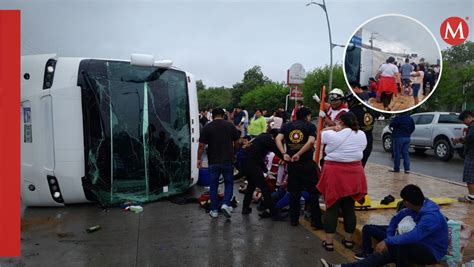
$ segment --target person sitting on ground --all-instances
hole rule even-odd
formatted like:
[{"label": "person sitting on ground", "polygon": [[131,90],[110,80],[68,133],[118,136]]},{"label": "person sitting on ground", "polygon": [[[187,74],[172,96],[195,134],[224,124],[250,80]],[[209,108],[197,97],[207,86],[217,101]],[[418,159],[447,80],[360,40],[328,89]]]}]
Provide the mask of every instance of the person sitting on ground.
[{"label": "person sitting on ground", "polygon": [[[373,248],[372,239],[376,240],[377,243],[383,240],[387,237],[387,232],[391,236],[394,234],[396,229],[392,229],[398,225],[390,224],[391,228],[389,230],[389,225],[381,225],[365,224],[362,229],[362,250],[360,253],[356,253],[354,256],[357,260],[361,260],[367,257],[373,253]],[[397,213],[406,208],[401,200],[397,205]],[[416,218],[412,216],[413,221]],[[395,216],[391,219],[394,220]]]},{"label": "person sitting on ground", "polygon": [[369,98],[375,98],[377,97],[377,93],[378,89],[376,80],[372,77],[370,77],[369,80]]},{"label": "person sitting on ground", "polygon": [[367,193],[367,184],[364,170],[361,161],[367,142],[364,132],[360,130],[357,118],[351,111],[343,114],[339,125],[323,129],[321,140],[322,144],[326,144],[325,151],[326,155],[324,158],[325,162],[322,169],[321,178],[317,185],[317,189],[321,192],[324,197],[326,205],[326,211],[324,214],[324,229],[326,233],[326,237],[322,244],[327,251],[334,251],[333,241],[337,226],[339,213],[342,210],[344,221],[344,227],[345,233],[343,243],[346,248],[352,249],[354,245],[353,236],[356,226],[356,216],[354,208],[355,200],[362,200]]},{"label": "person sitting on ground", "polygon": [[[368,266],[372,267],[383,266],[390,263],[394,263],[398,266],[410,266],[410,264],[425,265],[435,264],[447,253],[448,245],[448,227],[445,216],[440,211],[439,206],[432,201],[424,197],[423,193],[419,187],[413,184],[409,184],[403,188],[400,194],[407,208],[403,209],[393,217],[387,230],[387,237],[376,246],[375,253],[357,262],[338,265],[329,263],[325,259],[321,259],[322,265],[326,267],[331,266]],[[410,222],[410,217],[414,217],[414,221]],[[397,228],[398,234],[394,234]]]},{"label": "person sitting on ground", "polygon": [[465,158],[464,161],[463,182],[467,183],[468,190],[468,194],[458,199],[459,201],[464,202],[474,203],[474,122],[473,124],[474,118],[472,111],[464,110],[459,116],[459,118],[464,124],[468,126],[467,132],[465,137],[456,138],[452,140],[453,144],[462,143],[464,144],[464,154]]},{"label": "person sitting on ground", "polygon": [[244,150],[248,145],[251,139],[251,137],[247,135],[242,138],[242,145],[237,153],[236,157],[236,161],[234,164],[235,169],[239,172],[238,173],[234,175],[234,181],[241,179],[243,177],[244,177],[242,170],[242,165],[241,167],[242,161],[243,156],[244,158]]},{"label": "person sitting on ground", "polygon": [[[287,191],[287,179],[285,179],[282,184],[278,189],[278,190],[272,193],[272,198],[275,203],[276,208],[281,210],[290,204],[291,194],[291,193]],[[307,202],[308,204],[310,195],[307,191],[302,191],[301,194],[305,201],[306,204]]]}]

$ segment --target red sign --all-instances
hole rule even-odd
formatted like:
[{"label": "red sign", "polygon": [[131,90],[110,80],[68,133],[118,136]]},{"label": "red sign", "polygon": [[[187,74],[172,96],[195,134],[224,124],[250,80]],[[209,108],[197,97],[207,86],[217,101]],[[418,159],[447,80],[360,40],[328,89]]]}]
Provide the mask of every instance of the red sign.
[{"label": "red sign", "polygon": [[290,99],[303,99],[302,92],[302,88],[300,88],[297,86],[294,86],[290,87]]},{"label": "red sign", "polygon": [[468,38],[469,32],[469,28],[467,22],[463,18],[457,17],[449,17],[441,23],[440,32],[441,36],[444,41],[449,44],[453,46],[459,45],[463,43]]}]

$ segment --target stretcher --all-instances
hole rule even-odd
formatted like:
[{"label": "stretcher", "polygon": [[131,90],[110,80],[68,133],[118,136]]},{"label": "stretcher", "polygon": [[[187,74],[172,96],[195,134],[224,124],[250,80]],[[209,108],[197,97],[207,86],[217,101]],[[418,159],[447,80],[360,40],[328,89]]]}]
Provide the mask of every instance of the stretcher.
[{"label": "stretcher", "polygon": [[[370,198],[366,197],[365,200],[364,204],[361,204],[356,201],[355,204],[355,209],[358,210],[363,210],[384,209],[396,209],[398,204],[403,199],[396,199],[392,202],[387,204],[386,205],[381,203],[382,200],[370,200]],[[457,202],[456,200],[451,198],[445,197],[436,197],[432,198],[428,198],[437,204],[440,205],[445,205]]]}]

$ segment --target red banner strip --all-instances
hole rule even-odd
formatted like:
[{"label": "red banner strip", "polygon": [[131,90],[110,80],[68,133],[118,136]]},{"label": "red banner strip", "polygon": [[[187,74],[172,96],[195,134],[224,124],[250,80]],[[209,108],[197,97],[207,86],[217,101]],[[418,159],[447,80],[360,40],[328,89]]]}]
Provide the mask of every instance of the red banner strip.
[{"label": "red banner strip", "polygon": [[0,218],[0,256],[5,257],[9,257],[20,256],[20,112],[20,10],[2,10],[0,13],[0,126],[0,203],[2,203],[2,209]]}]

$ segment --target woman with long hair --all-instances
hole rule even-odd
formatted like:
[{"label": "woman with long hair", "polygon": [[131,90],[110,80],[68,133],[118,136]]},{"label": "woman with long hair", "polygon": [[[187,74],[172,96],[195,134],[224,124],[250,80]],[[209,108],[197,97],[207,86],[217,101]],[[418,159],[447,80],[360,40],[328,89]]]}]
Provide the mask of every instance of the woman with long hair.
[{"label": "woman with long hair", "polygon": [[416,105],[419,103],[419,99],[418,97],[420,89],[422,89],[423,85],[424,73],[424,66],[420,64],[416,66],[415,71],[411,73],[412,79],[412,86],[414,101],[414,105]]},{"label": "woman with long hair", "polygon": [[343,243],[346,248],[352,249],[354,245],[353,236],[356,226],[356,217],[354,209],[355,200],[362,200],[367,193],[367,183],[363,167],[361,161],[367,142],[364,132],[360,130],[357,118],[353,112],[347,112],[341,116],[339,125],[323,129],[322,136],[322,142],[325,146],[325,162],[322,171],[321,177],[317,185],[317,189],[324,195],[326,206],[326,211],[324,215],[324,228],[326,236],[322,246],[328,251],[334,251],[333,238],[336,231],[339,213],[341,210],[344,218],[344,227],[345,233]]}]

